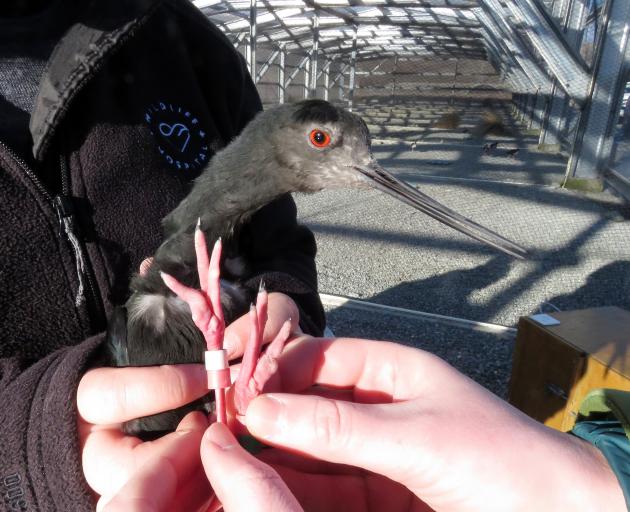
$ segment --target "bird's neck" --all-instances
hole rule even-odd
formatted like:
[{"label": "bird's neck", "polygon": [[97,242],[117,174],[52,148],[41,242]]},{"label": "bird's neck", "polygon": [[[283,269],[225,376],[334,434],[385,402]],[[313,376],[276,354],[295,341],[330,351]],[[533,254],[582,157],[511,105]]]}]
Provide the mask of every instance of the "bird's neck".
[{"label": "bird's neck", "polygon": [[258,210],[281,195],[289,191],[289,187],[277,180],[276,162],[270,161],[264,153],[258,158],[250,153],[247,160],[243,159],[243,154],[236,145],[228,150],[216,155],[218,157],[204,177],[208,181],[202,185],[208,199],[201,213],[203,225],[208,226],[216,237],[231,235],[238,226],[246,221]]}]

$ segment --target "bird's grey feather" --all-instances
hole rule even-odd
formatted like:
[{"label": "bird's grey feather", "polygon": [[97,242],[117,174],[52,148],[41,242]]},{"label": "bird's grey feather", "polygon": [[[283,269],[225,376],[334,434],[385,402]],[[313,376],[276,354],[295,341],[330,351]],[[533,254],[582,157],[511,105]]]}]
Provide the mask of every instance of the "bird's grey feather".
[{"label": "bird's grey feather", "polygon": [[[281,195],[291,192],[316,192],[325,188],[376,186],[458,230],[511,254],[523,256],[524,250],[494,233],[458,215],[386,172],[373,160],[367,126],[360,117],[322,100],[309,100],[298,103],[283,105],[258,114],[228,146],[216,153],[194,184],[190,193],[163,221],[165,238],[146,274],[134,276],[131,283],[132,294],[127,302],[126,351],[123,346],[123,333],[111,334],[110,353],[114,365],[137,365],[200,362],[205,344],[201,334],[192,321],[188,306],[175,297],[162,281],[160,272],[166,272],[187,286],[198,287],[194,241],[194,232],[199,218],[206,237],[211,243],[220,236],[224,239],[226,251],[221,273],[231,281],[230,286],[222,286],[222,300],[227,323],[246,312],[255,292],[238,285],[248,277],[248,265],[230,245],[239,229],[255,212]],[[162,419],[154,417],[143,426],[142,421],[134,423],[134,430],[174,428],[172,415]],[[319,147],[308,137],[314,130],[324,131],[329,137],[329,144]],[[482,236],[474,235],[479,229],[483,230]]]}]

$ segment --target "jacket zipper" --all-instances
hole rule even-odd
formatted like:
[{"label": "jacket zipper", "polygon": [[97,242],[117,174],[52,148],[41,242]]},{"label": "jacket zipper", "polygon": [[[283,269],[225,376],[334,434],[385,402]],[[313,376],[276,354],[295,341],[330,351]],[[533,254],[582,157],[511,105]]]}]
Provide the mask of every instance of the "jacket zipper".
[{"label": "jacket zipper", "polygon": [[0,140],[0,145],[12,158],[16,162],[17,162],[27,176],[37,189],[45,198],[52,205],[52,196],[44,186],[34,172],[29,168],[27,163],[14,153],[13,150],[1,141]]},{"label": "jacket zipper", "polygon": [[78,307],[85,299],[95,327],[100,330],[105,328],[105,313],[96,282],[94,271],[91,264],[86,247],[81,235],[71,191],[70,174],[65,155],[60,151],[59,156],[59,163],[61,175],[61,193],[53,198],[53,203],[59,221],[59,225],[73,249],[79,282],[75,303]]},{"label": "jacket zipper", "polygon": [[98,294],[93,271],[83,242],[78,235],[76,218],[74,208],[70,194],[70,178],[67,163],[61,154],[60,163],[62,189],[60,194],[53,196],[47,189],[25,161],[21,158],[7,145],[0,141],[0,145],[12,158],[18,165],[34,186],[56,213],[59,224],[58,235],[67,242],[69,242],[73,250],[73,256],[77,265],[77,276],[79,280],[79,289],[75,301],[77,307],[87,298],[84,291],[86,287],[89,295],[88,309],[94,325],[98,330],[105,327],[105,314],[103,305]]}]

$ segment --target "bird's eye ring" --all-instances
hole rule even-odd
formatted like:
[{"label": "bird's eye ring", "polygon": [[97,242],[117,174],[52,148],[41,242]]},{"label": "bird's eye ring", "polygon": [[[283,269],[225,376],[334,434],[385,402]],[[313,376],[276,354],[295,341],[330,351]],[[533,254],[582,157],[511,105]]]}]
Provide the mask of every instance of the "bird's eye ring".
[{"label": "bird's eye ring", "polygon": [[310,132],[309,140],[315,147],[320,148],[324,148],[330,145],[331,139],[330,135],[326,132],[319,129],[315,129]]}]

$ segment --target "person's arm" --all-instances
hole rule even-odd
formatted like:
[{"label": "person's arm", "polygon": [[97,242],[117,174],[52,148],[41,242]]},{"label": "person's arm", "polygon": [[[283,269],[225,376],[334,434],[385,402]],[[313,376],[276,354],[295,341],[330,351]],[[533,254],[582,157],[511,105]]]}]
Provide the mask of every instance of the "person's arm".
[{"label": "person's arm", "polygon": [[[200,450],[206,473],[227,512],[248,508],[252,510],[299,510],[294,498],[307,509],[334,510],[375,510],[427,512],[431,510],[458,512],[477,510],[509,512],[524,511],[591,510],[626,511],[620,485],[601,453],[590,444],[537,423],[429,353],[391,343],[350,339],[324,340],[305,339],[289,346],[279,363],[279,375],[274,385],[300,394],[267,394],[252,400],[245,419],[252,435],[277,449],[264,450],[258,455],[267,465],[247,454],[223,426],[212,426],[205,434]],[[120,506],[143,496],[144,485],[155,473],[155,464],[133,477],[114,503]],[[170,510],[173,493],[156,502],[156,510]]]},{"label": "person's arm", "polygon": [[[506,403],[432,354],[391,343],[352,339],[332,340],[314,340],[291,346],[279,363],[281,388],[288,391],[315,392],[326,396],[306,396],[287,394],[263,395],[253,400],[247,412],[246,424],[252,434],[263,442],[290,452],[338,464],[348,464],[386,477],[403,485],[436,511],[478,510],[517,511],[595,510],[624,511],[626,507],[619,483],[602,453],[591,445],[570,435],[547,428]],[[308,491],[309,479],[293,479],[291,488],[298,496]],[[275,463],[282,466],[282,457],[276,457]]]},{"label": "person's arm", "polygon": [[102,337],[93,337],[75,346],[58,350],[33,364],[14,358],[0,359],[0,491],[0,510],[60,510],[87,511],[93,509],[91,493],[85,482],[78,453],[78,442],[77,411],[75,399],[76,388],[81,376],[89,366]]}]

